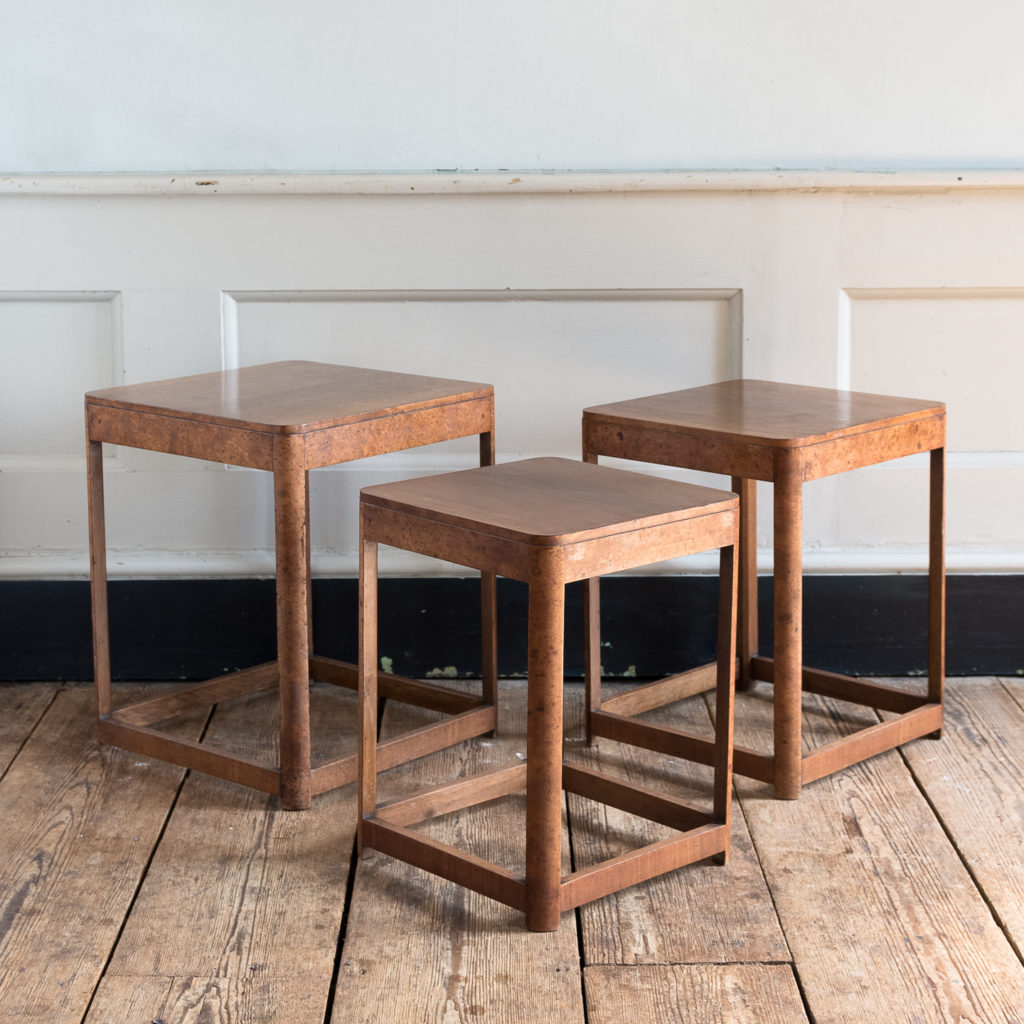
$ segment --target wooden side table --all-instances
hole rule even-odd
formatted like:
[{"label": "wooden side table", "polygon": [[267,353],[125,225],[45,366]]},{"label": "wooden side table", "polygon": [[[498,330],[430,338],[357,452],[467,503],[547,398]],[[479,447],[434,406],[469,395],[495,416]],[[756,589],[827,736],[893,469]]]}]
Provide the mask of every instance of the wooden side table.
[{"label": "wooden side table", "polygon": [[[312,767],[310,760],[309,677],[355,689],[358,680],[356,666],[312,655],[308,470],[478,433],[482,466],[494,460],[494,404],[490,385],[302,361],[289,361],[157,382],[111,388],[86,394],[92,608],[99,740],[279,795],[285,809],[308,808],[312,796],[355,779],[355,754]],[[278,660],[214,679],[181,692],[114,709],[111,700],[102,452],[103,442],[270,471],[274,477]],[[384,677],[382,693],[403,701],[447,712],[451,718],[383,745],[379,756],[385,765],[396,764],[496,728],[495,588],[492,573],[482,581],[483,685],[481,698],[390,675]],[[167,735],[154,726],[181,710],[276,686],[280,697],[280,764],[272,767]]]},{"label": "wooden side table", "polygon": [[[361,500],[360,637],[360,850],[377,849],[524,911],[529,930],[554,931],[561,912],[683,865],[728,851],[736,594],[734,560],[738,537],[737,497],[729,493],[562,459],[537,459],[363,489]],[[720,549],[721,579],[718,626],[717,709],[713,747],[714,779],[710,811],[696,809],[677,799],[562,761],[563,616],[565,583],[716,547]],[[378,677],[376,599],[378,542],[525,581],[529,586],[528,722],[526,763],[460,780],[407,799],[378,806],[376,793]],[[682,834],[561,877],[562,789],[679,829]],[[413,831],[410,826],[436,816],[519,791],[526,785],[525,873],[515,873]]]},{"label": "wooden side table", "polygon": [[[734,762],[736,773],[773,783],[777,797],[796,798],[804,784],[915,738],[941,732],[943,710],[945,586],[944,553],[944,480],[945,408],[943,403],[750,380],[732,381],[589,408],[583,411],[583,458],[596,463],[599,454],[729,475],[741,498],[739,688],[749,688],[754,679],[774,683],[774,757],[737,746]],[[886,686],[802,666],[802,488],[803,482],[921,452],[930,452],[929,582],[929,666],[927,695],[918,697]],[[801,689],[895,713],[899,716],[803,754],[801,746]],[[756,546],[756,480],[774,483],[774,658],[758,656]],[[614,735],[617,726],[607,702],[602,705],[596,657],[588,674],[593,734]],[[700,670],[672,684],[676,695],[701,689]],[[671,737],[647,726],[649,742],[672,746]],[[599,642],[592,624],[587,650]],[[590,588],[590,602],[597,608],[597,588]],[[597,623],[593,610],[587,621]]]}]

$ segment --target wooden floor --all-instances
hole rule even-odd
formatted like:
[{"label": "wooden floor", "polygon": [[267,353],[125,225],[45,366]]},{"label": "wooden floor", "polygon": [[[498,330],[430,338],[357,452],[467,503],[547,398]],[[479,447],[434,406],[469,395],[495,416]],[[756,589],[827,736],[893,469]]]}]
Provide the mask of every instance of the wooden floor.
[{"label": "wooden floor", "polygon": [[[806,788],[799,802],[774,802],[761,784],[739,781],[732,858],[726,867],[698,864],[565,915],[557,933],[527,934],[519,914],[380,855],[353,863],[353,786],[316,799],[308,812],[281,812],[272,798],[110,748],[99,749],[93,738],[89,687],[33,684],[0,686],[0,1023],[177,1024],[369,1022],[638,1024],[649,1021],[848,1024],[941,1022],[1024,1023],[1024,685],[1018,679],[952,680],[944,739],[920,741]],[[502,734],[424,759],[381,779],[390,794],[523,756],[523,682],[506,682]],[[566,753],[661,787],[707,795],[708,771],[608,743],[589,751],[580,739],[580,687],[569,685]],[[656,836],[661,828],[574,798],[566,805],[566,851],[581,866]],[[513,867],[522,851],[522,800],[515,797],[444,818],[432,831]],[[274,702],[261,696],[239,699],[181,722],[183,733],[270,757],[275,729]],[[313,698],[321,754],[352,744],[353,695],[316,685]],[[771,721],[766,689],[741,697],[737,738],[762,744]],[[836,705],[808,697],[808,740],[816,744],[842,732]],[[710,718],[702,697],[656,713],[657,718],[706,729]],[[390,707],[385,725],[392,730],[423,722],[419,712]]]}]

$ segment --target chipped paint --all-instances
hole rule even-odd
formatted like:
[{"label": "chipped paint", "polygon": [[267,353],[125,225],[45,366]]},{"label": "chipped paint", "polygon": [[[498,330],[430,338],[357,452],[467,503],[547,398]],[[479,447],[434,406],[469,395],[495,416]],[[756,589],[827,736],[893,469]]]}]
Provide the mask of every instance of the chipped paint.
[{"label": "chipped paint", "polygon": [[426,673],[426,678],[445,678],[452,679],[457,678],[458,672],[456,666],[447,666],[443,668],[433,668]]}]

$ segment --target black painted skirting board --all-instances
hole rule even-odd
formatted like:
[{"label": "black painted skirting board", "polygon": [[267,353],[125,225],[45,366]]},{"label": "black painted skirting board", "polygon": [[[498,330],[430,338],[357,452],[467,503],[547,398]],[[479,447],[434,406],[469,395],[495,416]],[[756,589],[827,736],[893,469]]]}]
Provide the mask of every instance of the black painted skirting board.
[{"label": "black painted skirting board", "polygon": [[[203,679],[275,657],[273,580],[199,580],[115,581],[110,586],[114,677],[125,680]],[[805,662],[816,667],[859,675],[914,675],[926,671],[925,577],[921,576],[806,576],[805,581]],[[653,678],[711,660],[713,654],[717,581],[714,577],[613,577],[602,582],[603,668],[607,677]],[[414,677],[479,674],[478,579],[407,578],[382,580],[380,652],[393,671]],[[80,581],[0,581],[0,680],[87,680],[92,678],[88,584]],[[948,581],[947,670],[949,675],[1024,675],[1024,575],[951,576]],[[351,579],[323,579],[314,582],[314,634],[317,653],[352,661],[356,659],[356,582]],[[506,677],[526,673],[526,585],[499,580],[500,673]],[[566,677],[582,676],[582,590],[574,584],[567,595]],[[759,592],[762,652],[771,649],[771,578],[762,577]]]}]

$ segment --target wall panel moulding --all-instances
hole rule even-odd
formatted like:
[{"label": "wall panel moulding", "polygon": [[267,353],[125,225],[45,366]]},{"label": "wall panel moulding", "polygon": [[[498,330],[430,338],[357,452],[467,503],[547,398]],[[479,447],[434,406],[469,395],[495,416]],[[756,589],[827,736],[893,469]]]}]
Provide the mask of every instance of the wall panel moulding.
[{"label": "wall panel moulding", "polygon": [[16,174],[0,176],[0,195],[256,195],[291,194],[314,195],[345,194],[528,194],[647,191],[712,191],[735,192],[780,191],[814,192],[829,191],[860,192],[963,192],[981,190],[1024,190],[1024,172],[1015,170],[949,170],[931,171],[828,171],[802,170],[703,171],[699,170],[550,172],[520,171],[333,173],[259,173],[215,172],[159,174]]}]

